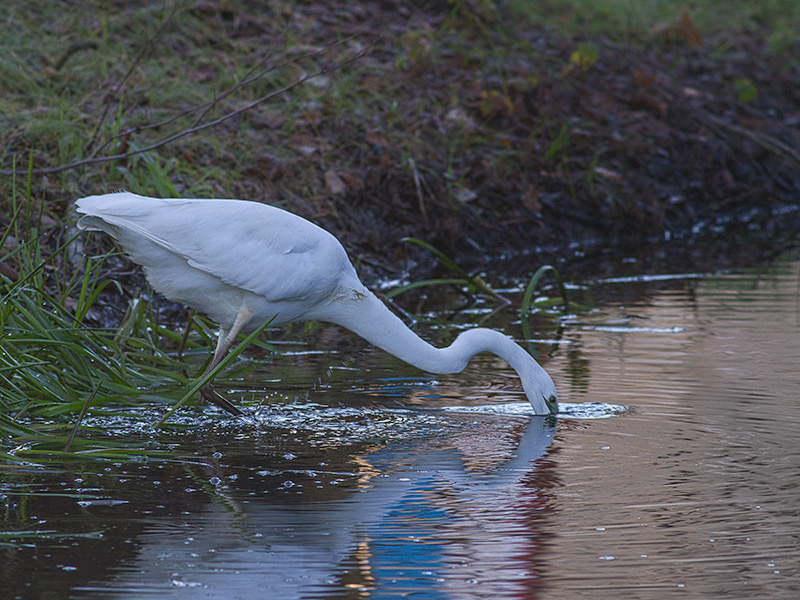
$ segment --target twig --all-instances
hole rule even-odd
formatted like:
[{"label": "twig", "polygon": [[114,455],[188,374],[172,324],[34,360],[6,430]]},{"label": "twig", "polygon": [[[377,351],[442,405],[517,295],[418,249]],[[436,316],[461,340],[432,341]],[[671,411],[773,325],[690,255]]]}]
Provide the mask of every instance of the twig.
[{"label": "twig", "polygon": [[[203,111],[197,118],[191,127],[197,127],[212,108],[228,96],[242,88],[260,79],[269,73],[286,65],[291,64],[301,59],[317,55],[325,50],[318,50],[305,53],[298,57],[287,59],[263,70],[256,75],[242,80],[227,90],[218,95],[213,99],[201,104],[184,110],[163,121],[128,128],[110,137],[88,157],[95,158],[100,151],[114,141],[132,134],[148,130],[161,128],[197,111]],[[270,49],[257,64],[263,62],[272,53]],[[255,65],[245,76],[245,77],[255,70]]]},{"label": "twig", "polygon": [[89,49],[97,49],[97,43],[92,41],[80,41],[73,43],[66,49],[62,55],[51,67],[56,71],[60,71],[72,55],[82,50]]},{"label": "twig", "polygon": [[91,139],[86,148],[89,149],[94,145],[110,110],[112,94],[117,94],[125,84],[141,61],[147,51],[153,47],[153,43],[157,36],[160,35],[166,25],[171,22],[176,12],[176,5],[173,5],[172,9],[165,19],[155,30],[138,51],[127,71],[124,75],[105,95],[103,100],[104,108],[93,133]]},{"label": "twig", "polygon": [[[227,113],[212,121],[188,128],[149,145],[122,153],[100,157],[91,157],[56,167],[52,167],[33,169],[32,174],[52,174],[82,166],[95,164],[124,159],[160,148],[176,140],[215,126],[252,109],[261,104],[275,97],[285,93],[320,75],[337,70],[348,64],[361,58],[368,52],[371,45],[344,60],[327,67],[323,67],[312,73],[302,76],[290,84],[267,94],[240,108]],[[14,174],[9,170],[0,170],[0,174],[7,175]],[[316,53],[325,51],[321,50]]]},{"label": "twig", "polygon": [[411,326],[417,323],[417,319],[410,313],[395,303],[393,299],[389,298],[380,291],[374,291],[375,295],[379,297],[387,306],[402,318]]},{"label": "twig", "polygon": [[[261,59],[254,64],[238,83],[213,99],[205,104],[208,104],[195,121],[193,127],[199,125],[212,108],[225,98],[241,88],[249,84],[258,80],[267,74],[285,65],[296,61],[298,59],[287,59],[263,70],[253,77],[249,77],[256,69],[258,65],[262,64],[267,58],[271,56],[279,41],[283,39],[285,34],[285,30],[275,40],[266,51]],[[315,53],[309,52],[299,58],[304,58],[309,55],[313,55]]]}]

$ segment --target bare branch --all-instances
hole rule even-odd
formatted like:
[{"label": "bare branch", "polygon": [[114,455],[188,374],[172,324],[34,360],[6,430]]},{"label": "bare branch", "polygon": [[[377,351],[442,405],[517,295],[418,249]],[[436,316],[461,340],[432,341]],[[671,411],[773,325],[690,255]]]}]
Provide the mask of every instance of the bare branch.
[{"label": "bare branch", "polygon": [[[117,94],[131,76],[143,57],[153,46],[153,42],[161,33],[167,24],[171,22],[175,15],[176,11],[176,5],[173,5],[169,13],[164,20],[155,30],[139,50],[124,76],[106,93],[103,99],[103,111],[98,121],[90,141],[85,148],[89,149],[94,145],[97,139],[110,110],[112,94]],[[92,153],[94,156],[97,152]]]},{"label": "bare branch", "polygon": [[[93,156],[60,166],[33,169],[32,174],[52,174],[83,166],[98,164],[118,160],[123,160],[133,156],[155,150],[179,139],[218,125],[252,109],[275,97],[288,92],[309,80],[329,72],[335,71],[365,56],[372,47],[368,46],[343,60],[300,77],[288,85],[264,95],[240,108],[229,112],[209,122],[199,123],[208,111],[207,110],[195,121],[196,125],[175,133],[149,145],[122,153],[105,156]],[[153,128],[167,124],[198,110],[214,106],[223,98],[274,69],[285,64],[298,61],[298,56],[293,59],[285,61],[237,84],[216,98],[204,104],[187,110],[161,123],[151,125],[146,128]],[[299,59],[320,54],[330,49],[330,47],[302,54]],[[116,135],[116,137],[140,131],[144,128],[133,128]],[[12,176],[13,170],[0,170],[0,174]],[[105,147],[112,140],[107,140],[101,147]]]},{"label": "bare branch", "polygon": [[262,78],[268,74],[285,66],[296,62],[302,59],[319,55],[334,45],[321,50],[310,51],[290,59],[286,59],[264,69],[254,76],[248,77],[258,65],[264,62],[272,52],[273,45],[249,72],[245,75],[246,79],[243,79],[211,100],[184,110],[162,121],[145,125],[134,126],[121,131],[105,140],[88,158],[95,158],[101,150],[116,140],[133,134],[152,129],[159,129],[198,111],[202,111],[191,127],[195,127],[199,125],[208,113],[224,99],[239,90]]}]

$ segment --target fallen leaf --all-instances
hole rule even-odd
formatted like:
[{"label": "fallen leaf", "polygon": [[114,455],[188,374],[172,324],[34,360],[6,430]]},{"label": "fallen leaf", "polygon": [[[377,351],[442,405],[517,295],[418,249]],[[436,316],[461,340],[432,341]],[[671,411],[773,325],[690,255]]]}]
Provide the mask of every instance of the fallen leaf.
[{"label": "fallen leaf", "polygon": [[369,143],[377,146],[388,147],[389,143],[381,134],[377,132],[372,131],[366,133],[365,140]]},{"label": "fallen leaf", "polygon": [[695,22],[687,11],[684,11],[681,16],[679,21],[678,30],[686,46],[692,48],[700,48],[703,43],[702,35],[696,26]]},{"label": "fallen leaf", "polygon": [[525,208],[535,213],[541,213],[542,206],[539,197],[539,192],[534,186],[530,186],[523,195],[522,202]]},{"label": "fallen leaf", "polygon": [[513,114],[513,104],[507,95],[497,90],[489,90],[480,92],[480,101],[479,110],[484,117],[491,118],[501,115],[510,116]]},{"label": "fallen leaf", "polygon": [[445,116],[445,122],[472,130],[476,127],[475,121],[463,108],[456,106],[449,109]]},{"label": "fallen leaf", "polygon": [[640,68],[635,68],[633,72],[633,79],[639,86],[644,87],[649,87],[653,85],[657,78],[652,74]]},{"label": "fallen leaf", "polygon": [[576,50],[571,53],[570,58],[570,63],[584,70],[586,70],[598,60],[598,48],[596,44],[590,43],[582,43]]},{"label": "fallen leaf", "polygon": [[372,76],[366,76],[362,82],[362,86],[366,89],[373,91],[380,91],[383,87],[383,81],[380,77],[372,75]]},{"label": "fallen leaf", "polygon": [[733,83],[738,92],[738,97],[741,102],[746,103],[752,103],[758,98],[759,92],[757,86],[748,78],[742,77],[736,79]]},{"label": "fallen leaf", "polygon": [[277,156],[267,153],[263,153],[256,158],[254,162],[254,171],[258,173],[265,179],[269,181],[275,181],[282,178],[286,174],[287,170],[285,162]]},{"label": "fallen leaf", "polygon": [[622,180],[622,175],[615,171],[601,167],[595,167],[594,173],[599,176],[612,181],[618,181]]},{"label": "fallen leaf", "polygon": [[478,194],[474,191],[468,188],[462,187],[457,189],[455,195],[457,200],[462,203],[466,203],[471,201],[477,198]]},{"label": "fallen leaf", "polygon": [[361,191],[364,189],[364,185],[363,181],[359,178],[349,173],[340,173],[339,176],[342,181],[343,181],[347,188],[352,190]]},{"label": "fallen leaf", "polygon": [[336,172],[332,170],[328,170],[324,176],[325,182],[330,192],[335,196],[337,196],[345,194],[347,190],[347,186],[345,184]]},{"label": "fallen leaf", "polygon": [[18,244],[16,238],[12,235],[8,235],[3,243],[2,250],[5,252],[10,252],[17,249]]}]

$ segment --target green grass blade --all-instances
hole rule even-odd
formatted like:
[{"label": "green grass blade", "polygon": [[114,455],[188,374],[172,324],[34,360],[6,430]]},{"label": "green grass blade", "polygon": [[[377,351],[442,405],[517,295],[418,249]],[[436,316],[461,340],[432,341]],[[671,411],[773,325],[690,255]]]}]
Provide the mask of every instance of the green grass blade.
[{"label": "green grass blade", "polygon": [[438,285],[465,285],[469,283],[467,280],[461,279],[428,279],[414,282],[397,287],[390,290],[384,294],[387,299],[390,299],[398,295],[416,288]]},{"label": "green grass blade", "polygon": [[557,269],[550,265],[543,265],[533,275],[524,293],[521,308],[521,313],[523,317],[529,313],[533,303],[533,296],[542,278],[548,273],[552,273],[557,283],[560,294],[564,302],[564,312],[569,311],[569,301],[563,281],[560,274]]},{"label": "green grass blade", "polygon": [[220,372],[239,356],[264,329],[270,325],[272,318],[270,320],[251,333],[229,353],[226,356],[216,367],[206,374],[199,378],[186,394],[160,419],[156,422],[155,427],[160,428],[170,416],[174,413],[193,396],[198,393],[201,388],[209,382]]},{"label": "green grass blade", "polygon": [[454,273],[466,280],[470,280],[471,276],[451,258],[427,242],[413,237],[404,237],[399,241],[413,243],[426,249],[433,253],[441,261],[443,265]]},{"label": "green grass blade", "polygon": [[64,447],[64,452],[68,452],[76,435],[81,423],[97,393],[103,384],[102,379],[96,386],[85,402],[83,407],[70,434]]}]

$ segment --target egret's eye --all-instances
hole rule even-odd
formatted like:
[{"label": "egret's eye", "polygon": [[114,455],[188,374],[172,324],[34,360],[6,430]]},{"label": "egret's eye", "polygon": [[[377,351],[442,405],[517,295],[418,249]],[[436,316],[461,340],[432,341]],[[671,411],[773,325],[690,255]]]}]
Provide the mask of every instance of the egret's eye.
[{"label": "egret's eye", "polygon": [[556,395],[552,395],[544,399],[546,405],[551,414],[558,414],[558,403]]}]

